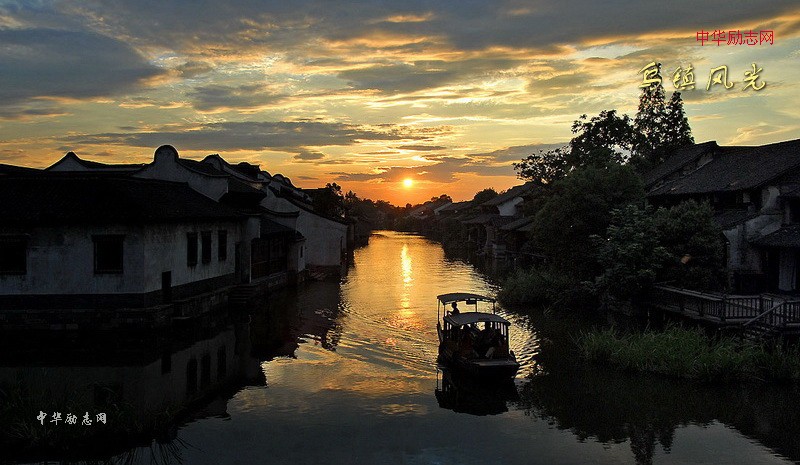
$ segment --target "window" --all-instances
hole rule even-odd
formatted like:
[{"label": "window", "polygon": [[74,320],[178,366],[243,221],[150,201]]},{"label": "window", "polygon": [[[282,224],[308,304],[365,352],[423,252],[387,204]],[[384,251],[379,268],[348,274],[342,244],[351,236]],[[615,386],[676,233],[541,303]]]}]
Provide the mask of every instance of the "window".
[{"label": "window", "polygon": [[198,258],[197,241],[197,232],[191,232],[187,234],[187,266],[196,266]]},{"label": "window", "polygon": [[218,230],[218,260],[223,261],[227,259],[227,230]]},{"label": "window", "polygon": [[300,248],[300,258],[303,258],[304,248],[302,245]]},{"label": "window", "polygon": [[0,274],[26,274],[27,270],[27,238],[23,236],[0,236]]},{"label": "window", "polygon": [[94,250],[94,270],[95,274],[119,274],[123,273],[123,242],[124,236],[120,235],[99,235],[93,236]]},{"label": "window", "polygon": [[203,231],[201,234],[201,248],[202,262],[205,264],[211,262],[211,244],[212,240],[211,235],[211,231]]}]

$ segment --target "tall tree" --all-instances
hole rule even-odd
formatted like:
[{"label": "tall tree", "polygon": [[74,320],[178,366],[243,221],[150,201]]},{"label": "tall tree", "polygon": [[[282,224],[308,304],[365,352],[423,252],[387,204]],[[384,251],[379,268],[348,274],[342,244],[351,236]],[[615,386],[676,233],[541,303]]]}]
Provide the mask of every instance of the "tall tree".
[{"label": "tall tree", "polygon": [[573,123],[571,130],[575,135],[570,142],[570,152],[568,158],[569,165],[573,168],[588,166],[604,166],[610,163],[622,164],[627,158],[627,154],[630,150],[633,138],[630,118],[626,115],[618,116],[616,110],[604,110],[597,116],[588,119],[585,114]]},{"label": "tall tree", "polygon": [[667,139],[664,144],[669,148],[673,148],[695,143],[684,109],[680,92],[674,92],[666,106],[666,117]]},{"label": "tall tree", "polygon": [[633,122],[634,136],[632,147],[634,154],[634,163],[640,165],[654,165],[657,161],[657,152],[667,139],[666,135],[667,131],[666,102],[665,92],[661,83],[660,68],[659,68],[658,81],[642,89],[637,114]]}]

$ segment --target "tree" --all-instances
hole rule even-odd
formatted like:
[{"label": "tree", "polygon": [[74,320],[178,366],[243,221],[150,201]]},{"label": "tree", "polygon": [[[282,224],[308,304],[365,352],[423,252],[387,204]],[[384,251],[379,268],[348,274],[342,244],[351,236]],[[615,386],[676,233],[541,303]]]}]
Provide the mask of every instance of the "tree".
[{"label": "tree", "polygon": [[669,102],[665,102],[666,98],[664,88],[659,82],[643,89],[640,98],[638,111],[633,124],[632,155],[631,162],[639,172],[643,172],[664,161],[671,151],[676,148],[694,142],[690,127],[684,111],[682,98],[680,92],[673,92]]},{"label": "tree", "polygon": [[329,183],[322,189],[316,189],[311,193],[314,210],[321,215],[331,217],[340,217],[344,215],[345,211],[345,199],[342,193],[341,187],[335,183]]},{"label": "tree", "polygon": [[569,165],[573,168],[584,166],[601,166],[611,163],[616,163],[620,164],[627,160],[631,147],[633,136],[630,118],[626,115],[617,116],[616,110],[604,110],[597,116],[587,119],[587,115],[582,115],[578,120],[574,121],[571,129],[574,136],[570,142],[570,150],[568,158]]},{"label": "tree", "polygon": [[478,205],[490,200],[499,194],[492,188],[488,188],[482,190],[475,194],[472,201],[473,201],[474,205]]},{"label": "tree", "polygon": [[652,209],[641,205],[629,205],[612,211],[612,219],[604,237],[593,236],[597,252],[597,260],[602,272],[596,277],[592,286],[594,292],[605,305],[615,308],[624,308],[633,300],[643,295],[657,278],[667,256],[667,251],[659,242],[658,230],[652,216]]},{"label": "tree", "polygon": [[[641,161],[654,165],[654,156],[657,148],[662,146],[666,138],[666,101],[664,87],[658,82],[642,89],[637,113],[633,123],[634,137],[632,148],[635,154]],[[661,82],[660,73],[658,77]]]},{"label": "tree", "polygon": [[724,248],[722,231],[713,218],[713,211],[708,203],[700,203],[690,200],[669,208],[659,208],[654,215],[654,222],[659,235],[659,242],[668,252],[667,260],[661,280],[672,281],[676,286],[708,290],[722,287],[724,280]]},{"label": "tree", "polygon": [[547,151],[540,150],[539,153],[530,155],[519,162],[512,164],[519,178],[536,183],[540,185],[549,185],[556,181],[565,177],[569,170],[568,160],[569,148],[567,146]]},{"label": "tree", "polygon": [[594,278],[599,272],[596,262],[592,261],[594,245],[589,236],[596,235],[604,235],[610,223],[612,210],[633,203],[644,203],[644,190],[641,179],[630,167],[623,165],[610,165],[605,167],[585,167],[576,169],[568,176],[553,185],[552,193],[535,216],[531,237],[534,246],[548,257],[555,266],[564,272],[571,273],[578,280]]},{"label": "tree", "polygon": [[694,139],[683,107],[683,103],[680,92],[674,92],[666,106],[666,123],[667,131],[665,145],[670,148],[678,147],[694,143]]}]

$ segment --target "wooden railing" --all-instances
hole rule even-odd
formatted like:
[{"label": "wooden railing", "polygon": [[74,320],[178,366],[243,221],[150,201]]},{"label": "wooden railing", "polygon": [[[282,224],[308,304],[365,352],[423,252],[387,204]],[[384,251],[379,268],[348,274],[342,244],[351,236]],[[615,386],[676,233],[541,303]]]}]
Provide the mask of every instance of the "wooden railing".
[{"label": "wooden railing", "polygon": [[775,304],[774,297],[766,296],[750,296],[730,295],[706,293],[663,285],[653,287],[649,300],[651,304],[665,309],[682,313],[692,313],[701,317],[706,317],[724,322],[731,320],[742,320],[755,318]]}]

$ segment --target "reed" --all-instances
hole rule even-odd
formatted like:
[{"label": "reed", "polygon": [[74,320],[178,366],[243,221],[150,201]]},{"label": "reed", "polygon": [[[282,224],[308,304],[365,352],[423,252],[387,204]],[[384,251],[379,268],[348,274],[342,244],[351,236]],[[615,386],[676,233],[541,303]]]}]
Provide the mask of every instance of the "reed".
[{"label": "reed", "polygon": [[734,382],[739,380],[800,381],[800,348],[770,350],[762,346],[741,342],[728,338],[712,341],[700,331],[674,327],[670,327],[662,331],[651,331],[622,333],[613,328],[582,333],[577,339],[577,344],[584,358],[592,362],[605,364],[620,370],[636,372],[650,372],[680,378],[716,383]]}]

